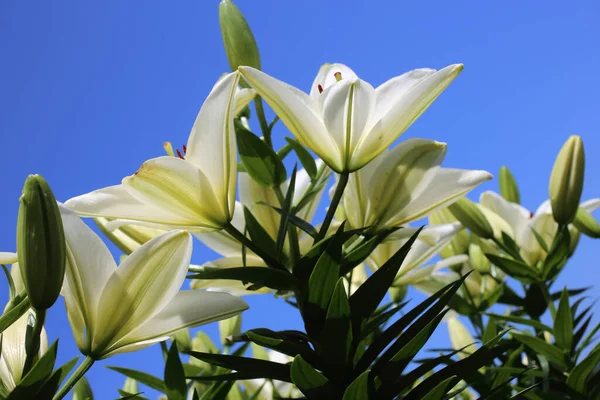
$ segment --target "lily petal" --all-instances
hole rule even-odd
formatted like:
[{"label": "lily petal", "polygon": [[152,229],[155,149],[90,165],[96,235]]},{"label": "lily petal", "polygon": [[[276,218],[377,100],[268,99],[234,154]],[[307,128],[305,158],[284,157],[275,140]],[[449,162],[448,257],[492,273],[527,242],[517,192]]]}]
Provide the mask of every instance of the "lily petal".
[{"label": "lily petal", "polygon": [[240,67],[239,70],[244,77],[277,114],[288,128],[302,144],[310,148],[331,167],[341,171],[343,167],[340,150],[327,131],[320,117],[315,111],[315,102],[305,93],[256,69],[249,67]]},{"label": "lily petal", "polygon": [[189,265],[192,249],[192,239],[189,233],[182,231],[172,231],[155,238],[146,243],[125,259],[119,268],[114,271],[106,283],[100,298],[99,314],[97,319],[98,329],[93,332],[92,351],[101,352],[98,356],[102,355],[105,350],[162,310],[176,294],[184,281]]},{"label": "lily petal", "polygon": [[480,204],[491,210],[508,222],[517,236],[520,235],[523,230],[527,228],[527,224],[531,216],[532,216],[528,210],[517,204],[508,201],[496,193],[491,191],[485,191],[480,196]]},{"label": "lily petal", "polygon": [[102,240],[72,211],[59,204],[64,229],[67,251],[65,277],[61,293],[64,297],[69,320],[72,326],[76,342],[80,350],[86,351],[85,329],[88,333],[96,329],[97,309],[104,286],[117,267],[112,255]]},{"label": "lily petal", "polygon": [[238,72],[234,72],[227,75],[216,83],[200,110],[190,134],[187,146],[186,160],[194,164],[202,170],[211,185],[218,204],[228,205],[228,209],[224,211],[229,221],[234,205],[237,167],[236,140],[233,119],[235,115],[235,96],[240,76]]},{"label": "lily petal", "polygon": [[141,202],[151,205],[155,208],[165,209],[172,214],[176,215],[179,221],[187,221],[186,226],[198,226],[210,229],[218,229],[229,221],[229,211],[224,209],[224,205],[217,200],[210,182],[205,174],[193,164],[175,157],[164,156],[145,161],[140,169],[133,175],[123,179],[123,186],[130,194]]},{"label": "lily petal", "polygon": [[[338,81],[336,74],[339,73],[342,80],[350,80],[350,81],[358,79],[356,73],[350,68],[344,64],[336,63],[331,64],[327,63],[321,67],[312,85],[310,93],[310,98],[318,98],[318,95],[325,90]],[[318,89],[320,85],[322,89]]]},{"label": "lily petal", "polygon": [[106,357],[119,353],[137,350],[168,338],[177,331],[186,328],[205,324],[237,315],[248,308],[247,302],[239,298],[225,293],[217,293],[193,290],[178,292],[168,305],[157,314],[114,345]]},{"label": "lily petal", "polygon": [[238,115],[256,96],[256,92],[253,89],[243,88],[241,89],[237,89],[235,95],[235,106],[234,115]]},{"label": "lily petal", "polygon": [[5,265],[17,263],[18,258],[16,253],[8,252],[0,252],[0,264],[5,264]]},{"label": "lily petal", "polygon": [[410,87],[403,96],[397,98],[394,105],[389,107],[388,112],[376,123],[368,134],[363,137],[357,146],[355,164],[351,167],[356,170],[381,153],[409,127],[430,105],[454,79],[463,69],[463,64],[454,64],[427,76],[417,84]]},{"label": "lily petal", "polygon": [[480,184],[492,178],[492,175],[486,171],[453,169],[445,168],[438,168],[435,177],[430,181],[429,190],[425,190],[396,215],[385,223],[390,226],[398,226],[418,219],[425,216],[436,209],[448,206]]},{"label": "lily petal", "polygon": [[582,202],[580,205],[581,209],[582,208],[589,213],[591,213],[597,209],[600,208],[600,198],[595,198]]}]

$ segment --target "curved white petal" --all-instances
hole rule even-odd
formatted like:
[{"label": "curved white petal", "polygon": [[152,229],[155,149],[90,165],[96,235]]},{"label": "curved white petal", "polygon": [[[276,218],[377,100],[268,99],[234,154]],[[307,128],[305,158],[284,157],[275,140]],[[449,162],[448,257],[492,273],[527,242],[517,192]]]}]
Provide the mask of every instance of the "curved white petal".
[{"label": "curved white petal", "polygon": [[276,240],[280,221],[280,217],[278,213],[270,207],[261,203],[266,203],[277,207],[281,206],[272,188],[266,187],[256,182],[246,173],[239,173],[239,190],[240,202],[251,211],[254,216],[269,235]]},{"label": "curved white petal", "polygon": [[131,195],[122,185],[116,185],[94,191],[68,200],[64,205],[78,214],[85,217],[104,217],[112,219],[119,219],[141,221],[148,221],[165,227],[188,226],[192,223],[188,218],[174,213],[167,209],[144,203]]},{"label": "curved white petal", "polygon": [[7,265],[16,263],[18,259],[16,253],[8,252],[0,252],[0,264],[4,264]]},{"label": "curved white petal", "polygon": [[234,115],[238,115],[256,96],[256,92],[252,89],[244,88],[238,88],[235,93],[235,104]]},{"label": "curved white petal", "polygon": [[462,64],[454,64],[427,76],[418,83],[406,91],[405,95],[395,99],[395,102],[374,126],[368,134],[364,136],[358,144],[356,149],[357,155],[355,169],[361,168],[360,162],[367,162],[382,152],[408,128],[429,106],[454,79],[463,69]]},{"label": "curved white petal", "polygon": [[441,269],[447,267],[464,263],[469,260],[467,255],[458,255],[456,256],[452,256],[440,261],[421,268],[414,269],[398,277],[394,282],[394,286],[413,285],[424,280]]},{"label": "curved white petal", "polygon": [[462,359],[468,356],[473,353],[476,349],[475,340],[464,325],[456,318],[449,318],[447,322],[449,334],[452,345],[455,350],[461,350],[458,354],[458,358]]},{"label": "curved white petal", "polygon": [[385,222],[388,226],[398,226],[418,219],[425,216],[436,209],[448,206],[480,184],[492,178],[492,175],[486,171],[453,169],[445,168],[438,168],[435,176],[430,182],[428,189],[423,191],[404,208],[394,216]]},{"label": "curved white petal", "polygon": [[98,306],[97,330],[93,332],[92,352],[100,356],[115,343],[162,310],[171,300],[179,290],[185,278],[189,265],[192,249],[192,239],[189,233],[181,231],[173,231],[155,238],[146,243],[126,258],[122,265],[114,271],[108,280],[102,292]]},{"label": "curved white petal", "polygon": [[243,76],[270,106],[301,143],[314,151],[329,165],[340,172],[343,166],[339,148],[327,131],[320,117],[315,111],[315,102],[305,93],[256,69],[249,67],[240,67],[239,70]]},{"label": "curved white petal", "polygon": [[[209,248],[215,252],[223,256],[237,255],[241,254],[242,245],[230,235],[222,230],[218,231],[208,232],[192,232],[193,235]],[[239,202],[235,202],[235,212],[231,224],[241,232],[245,231],[245,224],[243,212],[243,205]]]},{"label": "curved white petal", "polygon": [[175,215],[182,221],[187,221],[187,226],[202,226],[207,228],[218,229],[229,221],[230,215],[227,204],[219,201],[210,182],[203,171],[190,162],[175,157],[163,156],[146,161],[135,174],[123,179],[123,186],[130,194],[141,202],[166,210],[170,213]]},{"label": "curved white petal", "polygon": [[66,271],[61,293],[64,297],[68,315],[78,347],[84,352],[89,343],[84,334],[84,329],[88,335],[96,330],[97,310],[103,289],[110,277],[117,268],[116,264],[110,252],[102,240],[72,211],[59,204],[64,229],[67,253],[66,260]]},{"label": "curved white petal", "polygon": [[589,213],[591,213],[597,209],[600,208],[600,198],[595,198],[593,199],[587,200],[581,203],[580,207]]},{"label": "curved white petal", "polygon": [[[193,327],[228,318],[240,313],[249,308],[245,301],[237,297],[224,293],[219,293],[195,290],[180,291],[160,312],[123,338],[110,349],[110,355],[140,349],[139,344],[146,346],[160,341],[178,331],[185,328]],[[137,344],[136,348],[126,347]]]},{"label": "curved white petal", "polygon": [[516,236],[520,235],[527,227],[528,222],[532,215],[530,211],[519,205],[508,201],[495,192],[489,191],[485,191],[480,196],[480,204],[481,204],[494,212],[507,221],[507,222],[512,228]]}]

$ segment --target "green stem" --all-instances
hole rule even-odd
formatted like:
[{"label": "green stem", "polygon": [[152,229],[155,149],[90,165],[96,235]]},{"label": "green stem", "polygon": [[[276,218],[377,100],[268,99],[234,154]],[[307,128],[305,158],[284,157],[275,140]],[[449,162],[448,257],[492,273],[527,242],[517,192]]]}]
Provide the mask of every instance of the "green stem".
[{"label": "green stem", "polygon": [[273,148],[271,137],[271,134],[265,115],[261,97],[257,97],[254,102],[255,102],[255,106],[258,118],[264,138],[266,144]]},{"label": "green stem", "polygon": [[263,259],[269,266],[276,268],[285,270],[285,268],[277,261],[258,247],[247,237],[236,228],[230,223],[225,225],[223,229],[238,241],[251,250],[257,255]]},{"label": "green stem", "polygon": [[168,350],[166,341],[161,341],[160,344],[162,354],[165,361],[166,361],[168,356],[169,350]]},{"label": "green stem", "polygon": [[64,398],[78,381],[79,381],[92,366],[95,360],[88,355],[79,366],[55,395],[52,400],[60,400]]},{"label": "green stem", "polygon": [[[296,261],[299,257],[300,253],[298,236],[296,229],[293,225],[288,222],[286,222],[290,246],[290,258],[292,265],[292,269],[294,266]],[[282,209],[285,202],[285,197],[280,187],[273,188]],[[293,206],[289,213],[295,212]]]},{"label": "green stem", "polygon": [[30,370],[33,365],[33,362],[39,351],[40,345],[40,336],[44,325],[46,313],[46,309],[35,309],[35,320],[33,328],[26,347],[26,357],[23,369],[23,376],[25,376]]},{"label": "green stem", "polygon": [[333,219],[338,206],[342,198],[344,191],[349,180],[349,174],[351,173],[344,171],[339,176],[339,180],[337,185],[328,210],[320,230],[317,236],[314,241],[316,243],[324,238],[328,230]]},{"label": "green stem", "polygon": [[539,283],[541,289],[545,299],[547,301],[553,321],[554,321],[556,314],[556,309],[554,304],[551,298],[548,288],[545,283]]}]

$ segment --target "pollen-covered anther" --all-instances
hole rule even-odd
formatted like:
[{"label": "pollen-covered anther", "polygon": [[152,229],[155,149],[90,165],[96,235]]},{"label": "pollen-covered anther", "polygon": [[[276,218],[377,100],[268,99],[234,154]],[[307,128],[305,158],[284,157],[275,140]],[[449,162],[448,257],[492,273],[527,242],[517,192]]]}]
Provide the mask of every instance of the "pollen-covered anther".
[{"label": "pollen-covered anther", "polygon": [[334,76],[337,82],[341,81],[342,80],[342,76],[341,72],[337,72],[333,74],[335,75]]},{"label": "pollen-covered anther", "polygon": [[178,157],[182,159],[185,159],[185,157],[184,157],[179,149],[177,149],[176,152]]},{"label": "pollen-covered anther", "polygon": [[167,155],[171,156],[175,156],[171,142],[165,141],[167,142],[164,142],[163,146],[167,154]]}]

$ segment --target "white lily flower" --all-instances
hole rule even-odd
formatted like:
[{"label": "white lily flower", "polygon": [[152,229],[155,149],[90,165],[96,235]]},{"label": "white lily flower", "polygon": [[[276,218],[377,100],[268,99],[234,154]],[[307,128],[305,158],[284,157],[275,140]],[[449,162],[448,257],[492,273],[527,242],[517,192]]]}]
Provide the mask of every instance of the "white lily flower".
[{"label": "white lily flower", "polygon": [[0,252],[0,264],[2,264],[7,265],[16,263],[18,259],[16,253],[8,252]]},{"label": "white lily flower", "polygon": [[102,241],[75,213],[60,205],[67,246],[67,268],[62,292],[77,346],[83,354],[95,359],[101,359],[120,353],[138,350],[157,342],[165,340],[180,329],[196,326],[231,317],[247,309],[247,304],[239,298],[223,293],[213,293],[202,291],[179,291],[188,270],[192,249],[192,239],[189,233],[175,230],[152,239],[128,256],[118,268],[108,249]]},{"label": "white lily flower", "polygon": [[453,349],[459,351],[457,350],[462,350],[458,353],[458,357],[461,359],[465,358],[473,353],[477,348],[475,340],[466,327],[460,321],[454,312],[453,315],[447,319],[448,330]]},{"label": "white lily flower", "polygon": [[166,230],[135,224],[131,224],[131,221],[121,220],[112,220],[102,217],[95,217],[94,221],[103,233],[120,249],[127,254],[131,253],[151,239],[167,232]]},{"label": "white lily flower", "polygon": [[[263,186],[253,181],[247,173],[240,173],[238,177],[240,194],[240,202],[236,202],[236,211],[231,224],[242,232],[246,229],[242,207],[248,207],[259,223],[273,240],[277,239],[280,216],[276,211],[261,203],[266,203],[277,207],[281,206],[272,189]],[[202,265],[206,267],[217,268],[226,268],[239,267],[243,265],[241,244],[224,231],[203,233],[199,232],[193,234],[204,244],[223,257]],[[242,282],[233,280],[192,280],[191,288],[197,289],[202,288],[210,290],[224,291],[236,295],[243,295],[267,293],[271,290],[266,288],[254,291],[246,290]],[[307,172],[303,169],[297,172],[293,202],[296,206],[309,189],[311,180]],[[324,185],[296,216],[310,222],[313,218],[324,190]],[[308,251],[312,245],[312,238],[298,229],[300,252],[303,254]],[[265,262],[250,250],[246,248],[246,265],[266,267]],[[289,184],[289,180],[281,186],[285,192]],[[290,243],[286,240],[284,252],[288,251]],[[316,164],[319,169],[324,167],[319,159]]]},{"label": "white lily flower", "polygon": [[[1,349],[0,358],[0,383],[7,392],[11,392],[23,376],[23,370],[26,359],[26,340],[28,327],[31,331],[35,316],[35,313],[30,309],[22,316],[5,330],[0,336]],[[11,274],[15,287],[15,292],[19,293],[25,289],[20,272],[19,265],[16,263],[12,265]],[[40,346],[38,354],[40,357],[48,350],[48,342],[46,330],[42,328],[40,339]],[[2,260],[9,260],[7,257]]]},{"label": "white lily flower", "polygon": [[440,167],[447,149],[447,144],[425,139],[409,139],[387,152],[379,156],[365,167],[355,173],[351,174],[341,202],[348,226],[352,228],[373,227],[382,229],[398,227],[426,216],[437,209],[448,206],[483,182],[491,179],[492,175],[486,171],[453,169]]},{"label": "white lily flower", "polygon": [[326,64],[320,69],[309,95],[252,67],[238,67],[241,74],[267,103],[302,144],[311,149],[337,173],[357,171],[381,153],[405,131],[430,105],[463,69],[462,63],[451,65],[438,71],[431,69],[417,69],[391,79],[375,89],[368,83],[358,78],[352,70],[343,64]]},{"label": "white lily flower", "polygon": [[236,141],[233,123],[234,112],[240,105],[236,100],[235,94],[238,89],[239,75],[236,71],[227,75],[214,86],[203,105],[197,117],[188,140],[185,159],[167,156],[150,159],[145,162],[135,174],[123,179],[121,185],[112,186],[70,199],[64,204],[82,216],[100,217],[129,220],[164,229],[185,229],[191,231],[211,231],[223,228],[233,217],[235,198],[237,158],[236,151]]},{"label": "white lily flower", "polygon": [[[535,237],[534,230],[542,237],[549,249],[559,226],[554,220],[549,199],[542,203],[534,214],[523,206],[508,201],[498,194],[491,191],[485,191],[480,197],[481,208],[489,219],[497,237],[504,232],[514,240],[520,248],[522,257],[529,263],[534,266],[545,259],[546,253]],[[581,208],[590,213],[600,207],[600,199],[591,199],[580,204]],[[571,223],[569,230],[574,240],[577,231]],[[492,214],[496,215],[491,219],[489,218]]]}]

